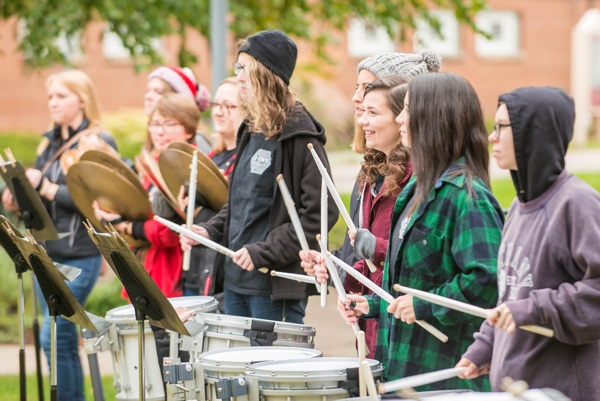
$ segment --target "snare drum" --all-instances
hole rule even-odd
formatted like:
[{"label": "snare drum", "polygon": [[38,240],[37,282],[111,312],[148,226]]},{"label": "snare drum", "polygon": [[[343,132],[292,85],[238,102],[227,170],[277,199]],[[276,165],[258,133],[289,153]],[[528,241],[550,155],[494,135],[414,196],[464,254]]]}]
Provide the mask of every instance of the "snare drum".
[{"label": "snare drum", "polygon": [[[220,350],[203,353],[200,357],[198,362],[195,366],[201,368],[196,371],[196,388],[203,386],[205,390],[205,399],[214,401],[218,399],[215,385],[219,380],[231,378],[237,376],[243,375],[251,364],[261,362],[270,361],[295,360],[302,360],[308,358],[313,358],[322,357],[322,352],[317,350],[302,348],[266,346],[261,348],[254,347],[250,347]],[[247,397],[236,397],[236,401],[241,401]]]},{"label": "snare drum", "polygon": [[[116,400],[139,400],[139,390],[138,328],[133,305],[127,305],[110,310],[106,315],[106,320],[113,322],[113,326],[98,339],[94,339],[99,351],[112,350],[113,371],[117,393]],[[146,322],[144,331],[145,337],[146,391],[146,400],[150,401],[159,400],[164,400],[163,380],[159,367],[156,347],[153,334],[148,322]],[[183,307],[194,310],[198,313],[216,311],[218,307],[218,301],[213,297],[198,296],[196,297],[181,297],[168,299],[174,308]],[[106,337],[107,348],[102,346],[102,341]]]},{"label": "snare drum", "polygon": [[198,358],[201,353],[210,351],[262,345],[267,346],[277,346],[307,348],[314,348],[314,337],[316,333],[315,328],[307,325],[228,315],[223,315],[207,313],[201,313],[191,319],[204,327],[203,331],[193,338],[183,337],[180,350],[189,351]]},{"label": "snare drum", "polygon": [[[324,357],[310,360],[293,360],[257,363],[250,366],[246,373],[246,377],[248,385],[248,400],[253,401],[328,401],[348,398],[352,390],[358,387],[358,372],[359,362],[358,358],[338,358]],[[368,359],[376,383],[381,380],[384,368],[378,361]]]}]

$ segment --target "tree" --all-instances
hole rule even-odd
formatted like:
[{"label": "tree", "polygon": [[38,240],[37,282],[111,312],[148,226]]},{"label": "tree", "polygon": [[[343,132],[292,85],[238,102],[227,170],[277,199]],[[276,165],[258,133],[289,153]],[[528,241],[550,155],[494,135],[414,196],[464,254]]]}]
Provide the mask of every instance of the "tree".
[{"label": "tree", "polygon": [[[69,64],[57,46],[57,38],[62,37],[68,40],[79,37],[89,23],[94,20],[106,21],[110,30],[119,35],[125,46],[135,57],[137,66],[162,63],[161,57],[151,44],[153,38],[176,34],[185,39],[186,28],[196,29],[204,37],[209,37],[209,0],[0,0],[0,11],[4,20],[15,16],[23,26],[20,45],[28,65],[36,67],[46,67],[56,63]],[[280,29],[291,35],[309,40],[315,44],[314,50],[321,59],[329,60],[325,51],[326,45],[331,42],[330,32],[344,29],[348,18],[361,17],[372,23],[386,28],[391,37],[402,36],[407,29],[414,28],[418,18],[424,18],[438,33],[441,25],[429,12],[429,8],[444,8],[454,10],[458,21],[476,30],[473,20],[474,14],[485,6],[484,0],[229,0],[232,19],[230,27],[236,37],[241,38],[264,29]],[[183,39],[178,59],[182,66],[193,64],[197,58],[186,47]]]}]

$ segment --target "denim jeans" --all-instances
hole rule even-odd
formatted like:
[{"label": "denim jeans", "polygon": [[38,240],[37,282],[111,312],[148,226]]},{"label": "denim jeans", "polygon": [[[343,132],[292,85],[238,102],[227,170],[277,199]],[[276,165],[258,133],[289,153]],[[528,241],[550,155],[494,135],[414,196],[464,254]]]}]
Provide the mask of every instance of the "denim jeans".
[{"label": "denim jeans", "polygon": [[270,296],[253,296],[241,294],[225,289],[225,313],[229,315],[242,316],[277,321],[283,321],[291,323],[303,324],[307,299],[297,300],[278,300],[272,301]]},{"label": "denim jeans", "polygon": [[[78,352],[78,329],[75,324],[58,315],[57,320],[57,373],[58,397],[59,401],[85,401],[83,387],[84,381],[81,363]],[[79,303],[83,306],[100,273],[101,259],[100,255],[77,259],[56,260],[52,261],[82,269],[80,275],[71,282],[65,281]],[[40,333],[40,341],[49,363],[51,358],[51,333],[49,312],[48,307],[40,287],[36,281],[36,288],[44,321]]]}]

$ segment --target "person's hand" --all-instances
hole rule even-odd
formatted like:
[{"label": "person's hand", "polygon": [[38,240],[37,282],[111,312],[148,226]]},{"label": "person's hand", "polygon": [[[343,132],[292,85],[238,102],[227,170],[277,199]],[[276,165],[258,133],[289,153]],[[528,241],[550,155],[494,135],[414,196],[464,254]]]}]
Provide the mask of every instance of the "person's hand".
[{"label": "person's hand", "polygon": [[6,210],[12,212],[18,212],[19,210],[18,204],[16,203],[14,198],[12,194],[8,188],[4,188],[1,198],[3,207]]},{"label": "person's hand", "polygon": [[356,237],[357,230],[355,229],[351,230],[348,230],[348,235],[351,241],[351,245],[354,246],[354,242]]},{"label": "person's hand", "polygon": [[[93,201],[92,206],[94,210],[94,215],[102,224],[106,224],[116,220],[122,219],[122,215],[115,213],[111,213],[104,210],[100,208],[98,201]],[[112,225],[116,230],[123,233],[126,233],[126,228],[129,222],[124,221]]]},{"label": "person's hand", "polygon": [[477,366],[467,359],[463,357],[456,365],[455,367],[467,367],[466,371],[462,374],[457,377],[464,379],[473,379],[478,377],[481,375],[490,373],[490,364],[486,364],[480,368],[477,368]]},{"label": "person's hand", "polygon": [[[341,315],[344,319],[348,325],[353,325],[358,321],[358,317],[369,313],[369,305],[367,300],[364,296],[351,294],[347,294],[347,299],[346,306],[342,303],[341,299],[338,298],[337,308]],[[352,301],[356,303],[353,309],[347,309],[351,304]]]},{"label": "person's hand", "polygon": [[186,195],[186,191],[184,186],[182,185],[179,192],[177,199],[178,203],[179,206],[182,211],[185,211],[185,207],[189,204],[189,199]]},{"label": "person's hand", "polygon": [[318,262],[315,266],[315,276],[317,280],[318,283],[327,283],[329,277],[325,259],[319,253]]},{"label": "person's hand", "polygon": [[506,331],[510,334],[513,334],[516,329],[516,325],[511,312],[507,305],[504,303],[495,308],[487,310],[488,314],[487,319],[490,324]]},{"label": "person's hand", "polygon": [[[181,248],[184,252],[188,250],[193,246],[198,245],[199,243],[188,237],[180,233],[180,242]],[[205,228],[197,225],[192,225],[190,230],[199,235],[205,238],[210,239],[208,232]],[[187,228],[185,224],[181,224],[182,227]]]},{"label": "person's hand", "polygon": [[254,270],[254,266],[247,248],[243,247],[240,250],[236,251],[232,257],[233,262],[238,265],[243,269],[249,271]]},{"label": "person's hand", "polygon": [[413,304],[413,296],[409,294],[401,296],[397,298],[388,306],[387,311],[392,314],[394,314],[395,318],[400,320],[408,324],[412,324],[416,321],[416,317]]},{"label": "person's hand", "polygon": [[25,174],[33,188],[36,189],[39,185],[43,177],[42,173],[40,170],[28,168],[25,172]]}]

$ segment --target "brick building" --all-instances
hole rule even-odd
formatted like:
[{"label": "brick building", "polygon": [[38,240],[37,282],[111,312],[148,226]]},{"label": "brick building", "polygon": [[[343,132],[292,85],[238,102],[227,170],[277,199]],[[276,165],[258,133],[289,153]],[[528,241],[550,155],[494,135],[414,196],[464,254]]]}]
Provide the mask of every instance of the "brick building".
[{"label": "brick building", "polygon": [[[310,78],[314,85],[312,94],[325,109],[315,111],[316,115],[340,116],[344,119],[350,118],[353,110],[350,100],[355,84],[357,63],[363,58],[373,53],[388,51],[412,52],[423,46],[436,48],[443,56],[442,70],[459,74],[469,79],[480,96],[486,117],[492,118],[496,108],[497,97],[501,93],[522,86],[552,85],[571,91],[571,32],[587,9],[600,6],[600,0],[488,0],[489,10],[477,15],[477,25],[494,35],[495,40],[487,41],[464,26],[459,26],[451,13],[444,10],[436,10],[445,37],[442,41],[427,27],[419,26],[416,36],[411,33],[406,37],[418,36],[420,40],[408,40],[397,45],[379,31],[368,27],[358,21],[351,21],[347,33],[338,35],[340,44],[331,48],[330,56],[337,61],[336,66],[324,68],[324,77]],[[30,72],[26,69],[14,35],[17,25],[15,20],[0,21],[0,66],[0,131],[17,130],[43,131],[49,125],[44,84],[46,77],[62,68],[58,67]],[[93,22],[80,40],[86,54],[71,54],[74,65],[88,74],[96,84],[103,113],[126,108],[141,108],[148,72],[135,74],[132,63],[117,39],[107,34],[101,41],[103,24]],[[208,42],[197,34],[190,34],[188,38],[190,48],[198,55],[199,63],[193,69],[200,81],[210,86],[210,56]],[[167,64],[175,65],[179,38],[166,37],[158,43]],[[299,63],[309,57],[309,43],[300,43]],[[298,75],[303,75],[300,67]]]}]

